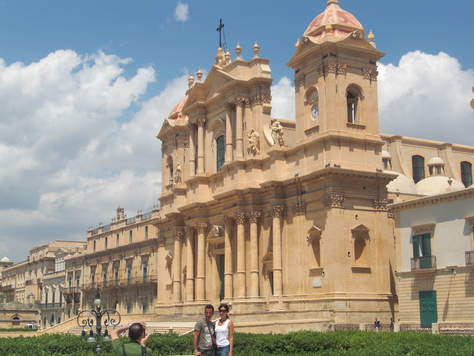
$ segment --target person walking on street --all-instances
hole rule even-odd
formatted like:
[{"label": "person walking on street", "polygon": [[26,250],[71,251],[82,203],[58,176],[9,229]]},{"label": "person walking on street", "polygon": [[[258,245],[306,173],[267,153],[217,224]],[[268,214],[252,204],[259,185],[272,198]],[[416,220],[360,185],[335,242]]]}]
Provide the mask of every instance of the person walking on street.
[{"label": "person walking on street", "polygon": [[194,340],[193,338],[194,354],[196,356],[214,356],[214,352],[216,345],[215,334],[215,330],[214,325],[211,320],[214,313],[214,307],[211,305],[205,305],[205,316],[196,323],[194,329]]},{"label": "person walking on street", "polygon": [[374,328],[376,332],[378,332],[380,328],[380,321],[376,318],[375,317]]},{"label": "person walking on street", "polygon": [[232,356],[233,346],[234,323],[228,318],[229,307],[225,304],[221,304],[218,309],[220,317],[220,319],[216,321],[215,326],[216,340],[217,348],[216,352],[216,356]]}]

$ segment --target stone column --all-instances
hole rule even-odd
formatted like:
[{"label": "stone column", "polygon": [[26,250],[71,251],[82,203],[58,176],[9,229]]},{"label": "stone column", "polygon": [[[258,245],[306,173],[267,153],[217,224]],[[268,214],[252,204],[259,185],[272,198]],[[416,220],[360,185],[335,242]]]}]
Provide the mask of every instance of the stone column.
[{"label": "stone column", "polygon": [[206,123],[205,119],[198,119],[197,125],[198,127],[198,155],[197,160],[198,168],[197,173],[199,174],[203,174],[204,172],[204,131],[205,123]]},{"label": "stone column", "polygon": [[195,228],[193,227],[187,226],[186,233],[187,252],[186,257],[186,263],[187,267],[186,276],[186,301],[190,302],[194,300],[194,253],[194,238]]},{"label": "stone column", "polygon": [[232,243],[231,239],[232,233],[232,228],[234,225],[235,221],[232,217],[224,216],[225,230],[225,255],[224,278],[224,288],[225,292],[224,299],[228,300],[233,298],[233,275],[232,270],[233,258]]},{"label": "stone column", "polygon": [[197,228],[198,235],[197,258],[196,288],[196,300],[201,301],[205,299],[205,263],[206,259],[205,252],[205,234],[207,230],[208,224],[206,223],[198,223]]},{"label": "stone column", "polygon": [[[166,264],[166,238],[159,233],[158,242],[158,249],[155,260],[157,272],[158,283],[157,284],[157,304],[164,304],[166,300],[165,301],[167,277]],[[120,271],[123,271],[123,269],[120,265]],[[122,259],[120,260],[121,264],[122,264]]]},{"label": "stone column", "polygon": [[237,98],[236,103],[236,154],[236,158],[243,158],[243,109],[245,105],[245,99],[243,98]]},{"label": "stone column", "polygon": [[261,213],[257,211],[253,211],[249,213],[250,221],[250,249],[249,253],[250,257],[250,286],[249,297],[259,297],[259,284],[258,255],[258,233],[257,228]]},{"label": "stone column", "polygon": [[233,141],[232,120],[232,114],[234,109],[234,105],[230,104],[226,104],[227,111],[226,112],[226,135],[225,140],[226,144],[225,159],[225,163],[229,163],[233,161]]},{"label": "stone column", "polygon": [[189,124],[190,133],[189,154],[189,177],[194,177],[196,173],[196,156],[195,147],[196,143],[195,134],[195,125]]},{"label": "stone column", "polygon": [[[249,98],[245,98],[244,101],[243,118],[243,122],[242,127],[244,128],[245,126],[246,130],[244,131],[249,131],[254,125],[252,120],[252,116],[251,101]],[[246,150],[247,150],[248,144],[247,142],[243,142],[243,154],[245,154]]]},{"label": "stone column", "polygon": [[237,272],[236,270],[237,278],[237,287],[236,298],[244,298],[246,295],[246,279],[245,256],[245,231],[244,227],[245,219],[245,213],[235,213],[235,217],[237,225]]},{"label": "stone column", "polygon": [[173,302],[181,302],[181,248],[183,236],[183,231],[175,231],[174,236],[174,247],[173,270]]},{"label": "stone column", "polygon": [[272,224],[273,234],[273,268],[274,290],[274,296],[282,296],[282,262],[281,239],[281,218],[286,207],[282,206],[272,205],[273,219]]}]

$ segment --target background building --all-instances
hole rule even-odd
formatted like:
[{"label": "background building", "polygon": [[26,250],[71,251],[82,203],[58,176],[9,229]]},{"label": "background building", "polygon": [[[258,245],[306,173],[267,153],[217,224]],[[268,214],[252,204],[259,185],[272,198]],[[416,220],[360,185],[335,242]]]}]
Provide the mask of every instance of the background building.
[{"label": "background building", "polygon": [[396,216],[400,253],[400,261],[397,271],[400,312],[400,320],[404,322],[420,323],[426,325],[445,322],[466,323],[472,322],[471,317],[474,307],[474,286],[473,282],[474,246],[474,187],[466,189],[445,192],[390,205]]}]

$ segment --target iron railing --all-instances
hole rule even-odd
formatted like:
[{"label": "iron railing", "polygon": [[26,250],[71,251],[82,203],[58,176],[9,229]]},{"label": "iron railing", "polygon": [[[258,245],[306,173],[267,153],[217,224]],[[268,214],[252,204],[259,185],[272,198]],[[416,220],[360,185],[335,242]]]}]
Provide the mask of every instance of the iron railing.
[{"label": "iron railing", "polygon": [[411,269],[412,271],[416,270],[431,269],[435,269],[436,267],[436,256],[429,256],[425,257],[419,257],[411,258]]},{"label": "iron railing", "polygon": [[98,288],[122,287],[128,286],[132,286],[157,283],[157,275],[148,275],[146,276],[133,277],[124,279],[116,279],[108,280],[100,282],[93,283],[83,284],[81,288],[83,291],[88,290],[94,290]]},{"label": "iron railing", "polygon": [[470,265],[474,264],[474,251],[466,251],[465,254],[465,261],[466,265]]},{"label": "iron railing", "polygon": [[63,306],[62,300],[61,302],[47,303],[42,303],[38,304],[38,308],[41,309],[48,309],[59,308]]}]

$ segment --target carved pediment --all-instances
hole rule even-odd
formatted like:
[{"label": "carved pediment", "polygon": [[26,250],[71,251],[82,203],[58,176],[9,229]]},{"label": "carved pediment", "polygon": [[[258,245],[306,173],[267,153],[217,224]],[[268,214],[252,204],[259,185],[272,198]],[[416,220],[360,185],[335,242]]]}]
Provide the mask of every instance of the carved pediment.
[{"label": "carved pediment", "polygon": [[307,237],[306,238],[308,243],[311,244],[314,242],[318,241],[321,239],[322,231],[320,228],[314,225],[308,230],[307,235]]},{"label": "carved pediment", "polygon": [[353,238],[362,237],[366,239],[364,240],[370,240],[369,233],[370,229],[365,226],[366,225],[361,224],[356,227],[352,229],[351,228]]}]

